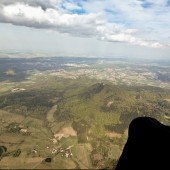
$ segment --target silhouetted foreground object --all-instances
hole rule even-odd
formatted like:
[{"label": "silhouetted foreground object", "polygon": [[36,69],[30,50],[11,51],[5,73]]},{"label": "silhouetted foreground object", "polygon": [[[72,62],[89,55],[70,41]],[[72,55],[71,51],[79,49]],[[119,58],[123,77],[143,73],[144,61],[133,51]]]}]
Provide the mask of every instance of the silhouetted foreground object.
[{"label": "silhouetted foreground object", "polygon": [[157,169],[162,170],[170,170],[170,127],[162,124],[160,122],[155,119],[148,117],[140,117],[135,119],[130,123],[129,130],[129,134],[128,139],[126,143],[117,165],[116,170],[153,170]]}]

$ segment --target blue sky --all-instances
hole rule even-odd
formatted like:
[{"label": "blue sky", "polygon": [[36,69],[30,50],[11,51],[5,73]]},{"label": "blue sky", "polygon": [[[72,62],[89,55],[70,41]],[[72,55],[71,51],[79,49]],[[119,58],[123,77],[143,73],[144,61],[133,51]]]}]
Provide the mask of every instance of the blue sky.
[{"label": "blue sky", "polygon": [[169,57],[170,51],[170,0],[125,0],[49,0],[0,0],[0,50],[6,50],[11,49],[25,51],[39,51],[50,52],[57,55],[94,56],[121,56],[144,57]]}]

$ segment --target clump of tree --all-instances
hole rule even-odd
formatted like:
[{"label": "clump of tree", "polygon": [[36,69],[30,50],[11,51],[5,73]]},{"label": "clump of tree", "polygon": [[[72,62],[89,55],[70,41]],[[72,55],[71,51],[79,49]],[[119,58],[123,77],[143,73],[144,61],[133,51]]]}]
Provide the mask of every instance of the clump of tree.
[{"label": "clump of tree", "polygon": [[138,113],[136,112],[125,112],[121,114],[120,117],[120,123],[115,125],[109,124],[111,125],[105,125],[105,129],[110,131],[114,131],[118,133],[124,133],[124,132],[128,127],[130,123],[134,118],[138,117]]},{"label": "clump of tree", "polygon": [[0,157],[4,155],[3,154],[7,152],[7,148],[4,146],[0,146]]},{"label": "clump of tree", "polygon": [[21,128],[20,128],[18,123],[14,122],[11,123],[6,127],[8,132],[15,133],[19,133]]},{"label": "clump of tree", "polygon": [[93,147],[93,151],[92,149],[90,156],[92,163],[93,166],[98,169],[98,168],[101,169],[110,169],[110,168],[112,169],[116,163],[118,161],[114,160],[113,162],[113,160],[110,156],[110,150],[109,148],[111,147],[110,143],[109,143],[106,141],[98,139],[100,140],[96,141],[93,140],[91,143]]},{"label": "clump of tree", "polygon": [[54,112],[54,115],[55,119],[61,122],[62,121],[69,121],[73,119],[73,115],[71,113],[70,108],[67,108],[64,104],[64,106],[61,104],[59,104],[57,109],[58,110]]},{"label": "clump of tree", "polygon": [[115,131],[117,133],[123,133],[127,127],[127,124],[119,123],[121,124],[111,125],[105,125],[105,129],[109,131]]},{"label": "clump of tree", "polygon": [[90,127],[89,123],[87,121],[83,120],[76,121],[74,120],[72,124],[73,129],[76,131],[77,131],[78,141],[78,143],[86,143],[87,141],[87,136],[88,130]]},{"label": "clump of tree", "polygon": [[91,86],[86,90],[84,91],[86,92],[81,93],[79,96],[80,98],[85,99],[89,99],[95,95],[96,94],[102,91],[104,87],[104,84],[102,83],[97,83]]},{"label": "clump of tree", "polygon": [[16,93],[12,93],[1,96],[0,97],[0,109],[2,109],[19,114],[26,115],[26,117],[29,113],[30,115],[38,117],[40,114],[42,118],[42,116],[46,116],[46,114],[51,108],[54,104],[52,99],[55,98],[62,98],[63,93],[58,91],[54,89],[43,89],[41,90],[32,90],[26,91],[28,90],[18,92]]},{"label": "clump of tree", "polygon": [[158,100],[157,102],[157,106],[163,109],[170,109],[170,102],[169,102],[165,100]]},{"label": "clump of tree", "polygon": [[12,153],[12,156],[15,157],[19,157],[21,153],[21,149],[18,149]]},{"label": "clump of tree", "polygon": [[120,120],[119,118],[120,122],[122,122],[124,124],[129,124],[133,119],[138,117],[138,113],[136,112],[125,112],[120,115]]}]

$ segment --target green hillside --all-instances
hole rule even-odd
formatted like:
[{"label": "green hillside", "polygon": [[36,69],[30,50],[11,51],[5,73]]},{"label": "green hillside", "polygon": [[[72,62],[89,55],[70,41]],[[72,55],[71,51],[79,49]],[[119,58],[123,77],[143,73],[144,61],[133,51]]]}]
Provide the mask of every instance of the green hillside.
[{"label": "green hillside", "polygon": [[[1,163],[0,168],[5,168],[9,167],[14,168],[22,167],[26,166],[32,168],[67,168],[68,166],[72,168],[108,168],[115,164],[121,153],[127,138],[127,132],[129,124],[134,117],[145,116],[150,116],[155,118],[165,124],[170,124],[170,101],[170,91],[152,87],[137,87],[119,86],[111,84],[107,82],[99,82],[96,80],[82,78],[73,80],[57,78],[49,75],[48,80],[40,78],[35,81],[35,83],[29,86],[23,85],[26,90],[17,92],[11,92],[0,96],[0,121],[2,122],[0,126],[0,145],[6,147],[7,151],[1,154]],[[50,164],[45,161],[49,156],[52,161]],[[17,155],[17,159],[13,157]]]}]

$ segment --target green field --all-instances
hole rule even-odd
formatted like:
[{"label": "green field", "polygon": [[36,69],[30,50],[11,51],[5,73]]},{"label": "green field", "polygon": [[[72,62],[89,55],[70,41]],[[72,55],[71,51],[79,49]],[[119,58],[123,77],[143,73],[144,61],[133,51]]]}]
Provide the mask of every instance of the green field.
[{"label": "green field", "polygon": [[[151,116],[168,125],[170,124],[169,120],[170,102],[169,103],[170,94],[169,90],[153,87],[146,86],[130,87],[123,85],[114,85],[106,81],[100,82],[94,79],[83,78],[75,79],[64,79],[45,73],[46,74],[34,75],[34,83],[20,82],[18,88],[24,88],[25,90],[12,93],[9,90],[15,85],[12,83],[6,87],[1,85],[0,96],[0,146],[5,146],[8,150],[1,155],[0,166],[1,169],[14,168],[46,169],[67,169],[68,167],[72,169],[89,169],[93,168],[98,169],[105,168],[111,165],[117,161],[121,153],[127,138],[127,132],[129,124],[134,117],[145,116]],[[53,160],[50,163],[43,161],[49,157]],[[17,150],[21,150],[21,153],[16,157]],[[71,151],[66,149],[71,147]],[[65,156],[69,153],[68,157]]]}]

